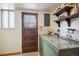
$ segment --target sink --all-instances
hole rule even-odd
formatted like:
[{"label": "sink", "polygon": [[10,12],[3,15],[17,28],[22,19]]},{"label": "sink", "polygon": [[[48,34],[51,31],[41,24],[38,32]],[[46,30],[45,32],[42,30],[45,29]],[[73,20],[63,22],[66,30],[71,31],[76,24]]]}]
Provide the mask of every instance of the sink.
[{"label": "sink", "polygon": [[76,41],[71,38],[61,37],[60,37],[59,41],[63,41],[64,42],[60,42],[59,47],[60,48],[72,48],[79,47],[79,41]]},{"label": "sink", "polygon": [[64,48],[72,48],[79,47],[79,45],[77,44],[61,44],[60,43],[59,48],[63,49]]}]

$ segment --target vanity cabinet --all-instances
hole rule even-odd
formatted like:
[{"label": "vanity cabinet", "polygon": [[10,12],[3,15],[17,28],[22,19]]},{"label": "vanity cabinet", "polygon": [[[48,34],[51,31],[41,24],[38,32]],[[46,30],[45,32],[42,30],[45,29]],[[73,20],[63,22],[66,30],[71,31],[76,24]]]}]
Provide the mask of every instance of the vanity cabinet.
[{"label": "vanity cabinet", "polygon": [[79,56],[79,47],[75,48],[62,49],[59,51],[59,55],[62,56]]},{"label": "vanity cabinet", "polygon": [[[57,42],[51,40],[56,40],[56,38],[53,37],[53,36],[50,37],[50,36],[42,35],[40,36],[40,54],[41,56],[79,56],[79,44],[76,44],[74,42],[71,43],[72,45],[69,45],[68,44],[63,46],[62,41],[59,46],[57,46],[58,45]],[[62,38],[60,37],[61,40],[63,40],[63,44],[66,40],[68,41],[68,39]],[[57,45],[56,45],[57,44]]]},{"label": "vanity cabinet", "polygon": [[39,46],[40,50],[39,51],[41,56],[43,56],[43,40],[41,39],[43,39],[40,35],[39,39],[40,38],[39,42]]},{"label": "vanity cabinet", "polygon": [[50,42],[45,39],[47,38],[43,38],[41,35],[40,37],[40,55],[43,56],[57,56],[58,54],[58,49],[55,48]]}]

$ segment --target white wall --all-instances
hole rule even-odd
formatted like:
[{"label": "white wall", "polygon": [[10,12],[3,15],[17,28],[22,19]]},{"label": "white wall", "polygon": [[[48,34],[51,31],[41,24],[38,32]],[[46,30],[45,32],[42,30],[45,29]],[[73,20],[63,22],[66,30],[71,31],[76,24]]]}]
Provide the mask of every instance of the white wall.
[{"label": "white wall", "polygon": [[21,20],[19,16],[17,15],[20,15],[19,10],[17,11],[15,11],[15,17],[16,15],[15,20],[15,29],[9,29],[11,30],[5,29],[0,29],[0,53],[10,53],[11,52],[12,53],[21,51],[21,28],[20,23],[21,25]]},{"label": "white wall", "polygon": [[16,11],[15,9],[15,29],[9,30],[2,29],[4,30],[0,29],[0,54],[3,53],[8,53],[21,52],[22,48],[22,22],[21,24],[22,20],[21,15],[22,17],[21,13],[23,12],[27,12],[38,13],[38,29],[40,26],[44,26],[44,13],[48,13],[50,12],[40,11],[30,11],[17,9]]},{"label": "white wall", "polygon": [[60,23],[60,35],[66,37],[68,30],[67,32],[68,25],[66,21],[65,20],[61,22]]},{"label": "white wall", "polygon": [[78,17],[71,19],[71,28],[73,28],[77,30],[78,31],[76,31],[72,34],[72,38],[73,36],[74,40],[78,40],[79,42],[79,17]]},{"label": "white wall", "polygon": [[[73,39],[76,40],[78,40],[79,42],[79,17],[75,17],[77,18],[72,18],[71,20],[71,24],[70,28],[76,29],[78,31],[75,31],[75,32],[71,34]],[[62,21],[60,27],[60,34],[61,36],[65,36],[65,38],[68,33],[68,29],[67,31],[68,25],[66,21]]]}]

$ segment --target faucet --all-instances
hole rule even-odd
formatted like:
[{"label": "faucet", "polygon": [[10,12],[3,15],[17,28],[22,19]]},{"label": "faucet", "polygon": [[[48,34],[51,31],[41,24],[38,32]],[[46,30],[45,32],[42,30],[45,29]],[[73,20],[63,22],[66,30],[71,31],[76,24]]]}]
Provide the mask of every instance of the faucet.
[{"label": "faucet", "polygon": [[[68,33],[66,36],[68,40],[73,37]],[[71,44],[71,42],[70,40],[68,44]]]},{"label": "faucet", "polygon": [[76,29],[68,28],[68,32],[67,36],[68,38],[72,38],[72,37],[71,33],[72,35]]},{"label": "faucet", "polygon": [[68,38],[72,38],[72,35],[68,33],[66,36]]}]

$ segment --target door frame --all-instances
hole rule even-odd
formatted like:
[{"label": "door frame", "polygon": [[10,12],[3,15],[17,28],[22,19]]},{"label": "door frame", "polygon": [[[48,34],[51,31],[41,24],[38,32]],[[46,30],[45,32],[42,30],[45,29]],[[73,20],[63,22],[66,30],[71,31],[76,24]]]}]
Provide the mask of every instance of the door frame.
[{"label": "door frame", "polygon": [[[23,39],[24,34],[23,30],[24,32],[24,27],[23,20],[24,22],[23,18],[24,20],[23,16],[26,14],[32,15],[36,15],[36,28],[38,32],[38,13],[27,12],[23,12],[21,13],[22,17],[22,47],[21,47],[23,51],[23,41],[24,37]],[[38,34],[38,33],[37,32],[37,34]],[[38,40],[38,39],[37,38],[37,40]],[[38,50],[37,49],[37,51],[38,51]],[[23,53],[23,52],[22,51],[22,53]]]}]

